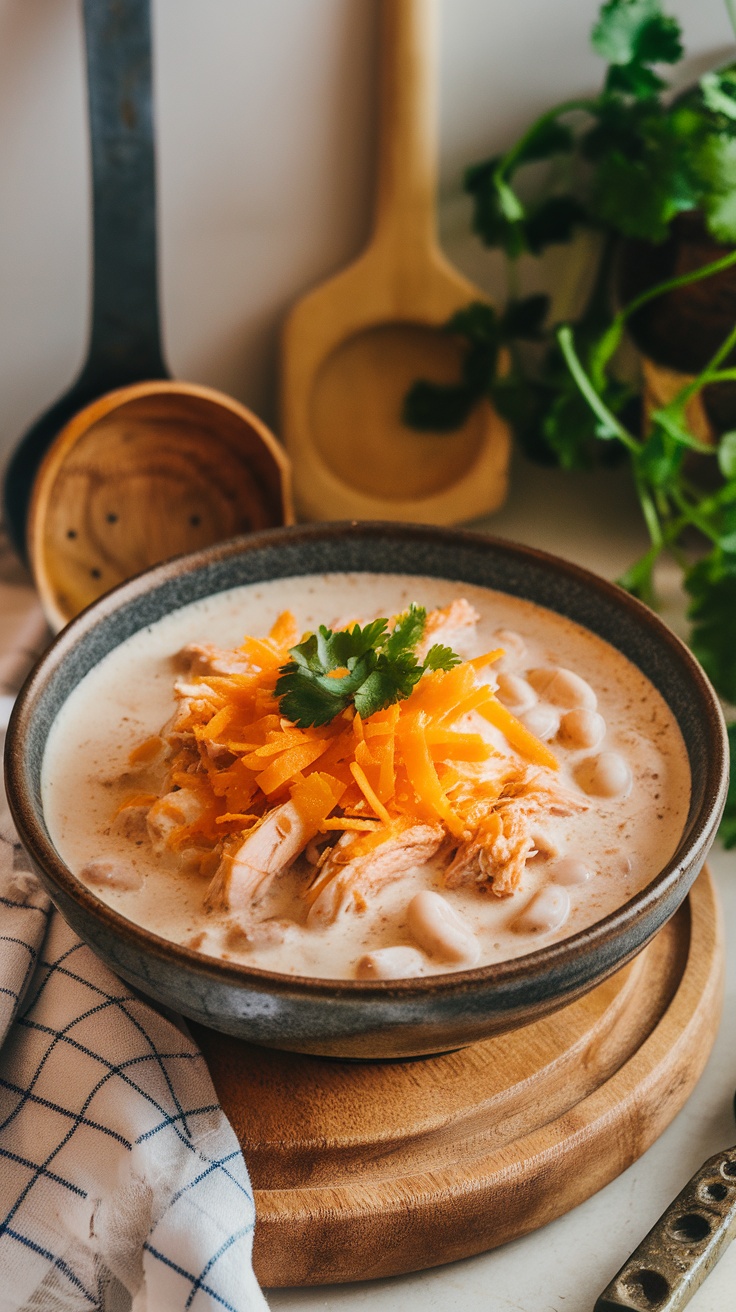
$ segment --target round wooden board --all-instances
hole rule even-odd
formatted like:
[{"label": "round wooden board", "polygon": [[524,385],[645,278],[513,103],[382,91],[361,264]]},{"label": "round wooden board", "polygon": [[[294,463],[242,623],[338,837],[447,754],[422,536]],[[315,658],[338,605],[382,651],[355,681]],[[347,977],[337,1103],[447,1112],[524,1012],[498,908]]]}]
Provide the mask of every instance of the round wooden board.
[{"label": "round wooden board", "polygon": [[413,1061],[357,1064],[261,1049],[199,1027],[195,1029],[222,1104],[242,1144],[255,1190],[257,1217],[254,1256],[257,1277],[266,1287],[319,1284],[385,1277],[438,1265],[490,1249],[536,1228],[574,1207],[623,1171],[647,1149],[682,1107],[702,1072],[718,1027],[722,995],[723,951],[717,902],[710,876],[704,870],[681,910],[633,962],[585,997],[536,1024],[453,1053]]}]

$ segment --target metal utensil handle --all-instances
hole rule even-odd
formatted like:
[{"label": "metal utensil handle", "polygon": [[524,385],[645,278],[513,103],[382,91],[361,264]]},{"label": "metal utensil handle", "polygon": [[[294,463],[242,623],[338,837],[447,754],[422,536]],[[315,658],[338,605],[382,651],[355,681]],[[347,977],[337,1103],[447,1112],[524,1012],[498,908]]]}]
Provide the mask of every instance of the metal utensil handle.
[{"label": "metal utensil handle", "polygon": [[594,1312],[680,1312],[703,1282],[736,1234],[736,1147],[709,1159],[693,1177],[661,1217],[596,1302]]},{"label": "metal utensil handle", "polygon": [[83,9],[86,48],[92,171],[93,222],[93,291],[91,331],[87,361],[79,384],[98,393],[133,381],[167,376],[160,340],[157,277],[156,205],[153,121],[150,0],[84,0]]}]

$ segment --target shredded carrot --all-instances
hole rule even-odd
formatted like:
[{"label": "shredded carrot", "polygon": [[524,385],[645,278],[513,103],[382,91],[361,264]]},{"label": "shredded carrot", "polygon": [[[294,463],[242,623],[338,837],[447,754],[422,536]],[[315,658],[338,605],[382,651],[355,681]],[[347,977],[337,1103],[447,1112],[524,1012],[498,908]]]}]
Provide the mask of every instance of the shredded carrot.
[{"label": "shredded carrot", "polygon": [[265,671],[277,670],[283,662],[282,654],[267,640],[260,640],[255,638],[247,637],[242,644],[240,649],[254,665]]},{"label": "shredded carrot", "polygon": [[480,734],[460,733],[441,727],[428,727],[425,731],[426,740],[434,759],[445,761],[449,759],[476,762],[488,760],[493,753],[493,749]]},{"label": "shredded carrot", "polygon": [[424,716],[420,713],[413,716],[408,716],[401,743],[402,753],[410,782],[420,803],[446,824],[451,833],[458,837],[462,837],[465,827],[450,805],[443,791],[426,741]]},{"label": "shredded carrot", "polygon": [[342,798],[345,788],[341,781],[323,772],[316,771],[307,778],[298,780],[294,785],[291,792],[291,798],[301,817],[310,836],[314,836],[323,822]]},{"label": "shredded carrot", "polygon": [[[275,691],[279,670],[299,636],[293,615],[284,611],[266,639],[247,636],[238,650],[238,672],[193,676],[179,688],[179,710],[170,737],[150,737],[133,750],[131,763],[148,764],[166,752],[167,781],[163,798],[151,793],[134,794],[123,807],[157,805],[173,824],[170,845],[176,850],[191,844],[225,853],[238,833],[249,833],[273,807],[290,798],[299,811],[307,837],[338,832],[353,836],[340,849],[325,847],[331,871],[317,877],[308,894],[312,899],[344,863],[367,856],[382,843],[418,823],[440,824],[458,840],[489,825],[506,779],[518,783],[527,767],[517,758],[554,770],[558,765],[553,753],[500,704],[479,673],[502,654],[501,648],[463,662],[449,670],[427,671],[408,697],[364,719],[351,704],[329,724],[302,729],[283,716]],[[503,734],[509,746],[509,756],[496,749],[486,733],[467,731],[464,716],[479,714]],[[177,802],[177,788],[195,794],[194,813]]]},{"label": "shredded carrot", "polygon": [[363,770],[356,760],[349,765],[350,771],[364,796],[375,813],[386,825],[390,825],[391,818],[386,808],[379,799],[370,785]]},{"label": "shredded carrot", "polygon": [[288,749],[263,771],[256,775],[256,783],[266,796],[272,795],[288,784],[295,774],[312,764],[324,753],[328,742],[324,740],[306,742]]},{"label": "shredded carrot", "polygon": [[126,798],[118,808],[115,814],[118,815],[125,810],[136,807],[149,807],[159,800],[158,795],[151,793],[142,793],[138,794],[134,794]]},{"label": "shredded carrot", "polygon": [[494,697],[490,697],[487,701],[477,707],[479,713],[502,732],[509,742],[519,753],[532,762],[555,770],[559,768],[557,759],[547,746],[537,738]]},{"label": "shredded carrot", "polygon": [[269,641],[286,656],[288,649],[296,644],[299,634],[294,615],[289,611],[284,611],[277,618],[269,633]]},{"label": "shredded carrot", "polygon": [[148,763],[154,760],[163,749],[164,744],[162,739],[158,734],[148,738],[131,751],[128,759],[131,765],[142,764]]},{"label": "shredded carrot", "polygon": [[505,653],[504,648],[498,648],[479,656],[469,659],[467,663],[472,666],[476,671],[484,668],[501,658]]},{"label": "shredded carrot", "polygon": [[343,817],[328,818],[320,824],[320,832],[339,831],[373,831],[381,822],[376,819],[360,818],[343,816]]},{"label": "shredded carrot", "polygon": [[200,730],[201,737],[214,742],[218,741],[222,732],[226,729],[233,719],[236,713],[236,707],[232,704],[226,704],[216,713],[205,727]]}]

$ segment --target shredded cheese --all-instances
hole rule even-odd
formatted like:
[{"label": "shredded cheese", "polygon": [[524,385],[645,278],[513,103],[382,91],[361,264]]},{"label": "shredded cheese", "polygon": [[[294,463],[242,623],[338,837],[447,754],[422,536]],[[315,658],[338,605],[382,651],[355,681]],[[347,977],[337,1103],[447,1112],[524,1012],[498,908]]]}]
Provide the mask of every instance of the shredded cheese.
[{"label": "shredded cheese", "polygon": [[[365,855],[382,842],[418,822],[440,824],[458,841],[483,824],[491,827],[503,780],[528,774],[527,761],[554,771],[557,759],[499,701],[478,674],[504,653],[498,649],[445,670],[426,672],[409,697],[364,719],[351,707],[326,725],[301,729],[283,716],[275,692],[279,671],[298,635],[293,617],[288,612],[279,617],[267,638],[247,637],[234,655],[234,673],[198,675],[176,685],[178,709],[168,738],[149,738],[135,749],[130,762],[167,776],[162,791],[135,794],[123,804],[164,808],[172,821],[167,842],[176,851],[190,843],[203,849],[202,860],[209,870],[213,851],[256,828],[272,808],[291,798],[310,836],[353,833],[345,853]],[[480,715],[502,733],[510,750],[506,757],[473,727],[472,715]],[[178,790],[189,790],[198,799],[194,820],[177,807]],[[315,898],[321,884],[318,877],[308,895]]]}]

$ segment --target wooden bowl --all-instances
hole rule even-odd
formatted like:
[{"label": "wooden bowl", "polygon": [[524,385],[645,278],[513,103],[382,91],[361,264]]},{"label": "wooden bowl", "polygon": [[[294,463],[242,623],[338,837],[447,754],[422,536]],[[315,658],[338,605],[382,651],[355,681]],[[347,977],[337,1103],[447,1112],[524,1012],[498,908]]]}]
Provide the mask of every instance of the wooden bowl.
[{"label": "wooden bowl", "polygon": [[[451,1050],[540,1018],[590,990],[639,952],[682,903],[701,867],[721,819],[727,788],[727,738],[718,700],[694,656],[650,610],[615,586],[574,565],[541,552],[475,534],[427,527],[352,523],[275,530],[232,541],[159,566],[109,593],[68,626],[37,665],[18,699],[9,728],[6,753],[8,795],[15,824],[36,870],[66,918],[110,967],[151,997],[210,1027],[271,1047],[342,1057],[400,1057]],[[44,818],[40,784],[44,749],[52,723],[70,693],[96,663],[128,637],[185,604],[242,584],[328,571],[405,573],[451,579],[493,588],[542,604],[585,626],[623,652],[655,685],[673,712],[686,746],[693,781],[689,814],[676,852],[650,884],[612,914],[576,934],[519,958],[457,973],[372,983],[287,976],[211,958],[164,939],[131,922],[101,901],[71,873],[53,846]]]},{"label": "wooden bowl", "polygon": [[177,381],[153,380],[110,391],[79,411],[62,429],[45,456],[35,482],[28,521],[28,553],[44,612],[56,632],[81,610],[116,585],[160,561],[248,532],[293,522],[289,458],[267,426],[240,402],[214,389]]}]

